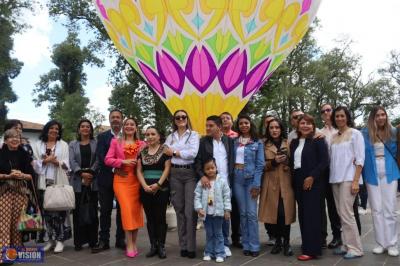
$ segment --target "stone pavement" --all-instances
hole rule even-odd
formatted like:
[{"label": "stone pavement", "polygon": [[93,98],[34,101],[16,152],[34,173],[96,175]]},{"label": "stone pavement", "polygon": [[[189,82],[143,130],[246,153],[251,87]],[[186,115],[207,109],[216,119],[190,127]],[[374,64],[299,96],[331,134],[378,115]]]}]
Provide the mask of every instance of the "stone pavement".
[{"label": "stone pavement", "polygon": [[[82,250],[78,252],[74,251],[72,240],[67,241],[64,253],[55,255],[49,252],[46,256],[44,265],[108,265],[112,266],[133,265],[139,266],[152,265],[184,266],[185,265],[215,265],[215,262],[202,262],[202,253],[205,241],[205,233],[203,229],[197,230],[198,246],[196,259],[181,258],[179,255],[179,250],[176,231],[169,231],[167,235],[167,241],[166,245],[167,253],[167,259],[161,260],[157,257],[153,258],[146,258],[144,254],[148,251],[149,246],[146,229],[144,228],[140,230],[138,240],[138,247],[140,254],[137,258],[132,259],[124,257],[124,251],[115,248],[96,254],[91,254],[89,248],[85,246]],[[362,239],[365,255],[361,258],[348,261],[342,259],[342,257],[333,255],[331,250],[328,249],[323,251],[323,255],[319,259],[306,262],[300,262],[295,257],[300,254],[300,248],[301,242],[298,222],[292,226],[291,238],[291,242],[295,255],[291,257],[286,257],[281,254],[277,255],[270,254],[271,247],[265,246],[266,238],[264,227],[260,223],[260,238],[262,245],[260,256],[255,258],[243,256],[241,250],[236,248],[232,248],[233,255],[220,265],[267,265],[271,266],[290,265],[358,265],[369,266],[384,265],[391,266],[400,265],[400,257],[390,257],[386,254],[382,255],[374,255],[371,251],[375,244],[372,226],[371,213],[361,215],[362,227]],[[114,226],[112,229],[112,236],[116,235]],[[113,236],[110,244],[114,244],[115,239]],[[327,240],[330,241],[330,235]]]}]

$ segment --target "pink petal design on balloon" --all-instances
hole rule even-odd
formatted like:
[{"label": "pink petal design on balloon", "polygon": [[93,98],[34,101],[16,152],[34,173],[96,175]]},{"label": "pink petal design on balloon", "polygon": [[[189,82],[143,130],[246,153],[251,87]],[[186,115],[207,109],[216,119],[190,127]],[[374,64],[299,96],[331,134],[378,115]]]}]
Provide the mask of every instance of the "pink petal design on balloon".
[{"label": "pink petal design on balloon", "polygon": [[165,98],[166,98],[165,91],[163,87],[163,85],[160,79],[156,73],[149,67],[143,63],[139,61],[138,64],[143,74],[147,80],[150,87],[154,90],[160,95]]},{"label": "pink petal design on balloon", "polygon": [[161,79],[172,89],[178,94],[181,94],[183,88],[185,76],[184,72],[178,63],[167,53],[163,51],[161,56],[158,51],[156,56],[157,64],[157,68]]},{"label": "pink petal design on balloon", "polygon": [[239,49],[238,49],[227,58],[222,64],[218,73],[218,77],[221,88],[225,94],[228,94],[244,80],[247,70],[247,58],[245,49],[242,53]]},{"label": "pink petal design on balloon", "polygon": [[186,66],[185,71],[187,77],[191,82],[201,93],[205,92],[210,85],[214,80],[217,74],[217,69],[212,57],[205,47],[201,47],[200,49],[194,48],[189,56]]},{"label": "pink petal design on balloon", "polygon": [[244,81],[243,90],[242,94],[243,98],[250,94],[253,91],[259,88],[264,82],[263,78],[269,67],[271,62],[272,61],[268,58],[268,59],[264,60],[253,69],[250,72],[247,76]]},{"label": "pink petal design on balloon", "polygon": [[309,10],[311,6],[312,0],[303,0],[301,15],[305,13]]},{"label": "pink petal design on balloon", "polygon": [[101,0],[96,0],[96,3],[99,9],[101,14],[103,17],[104,18],[108,20],[108,17],[107,12],[104,6],[101,2]]}]

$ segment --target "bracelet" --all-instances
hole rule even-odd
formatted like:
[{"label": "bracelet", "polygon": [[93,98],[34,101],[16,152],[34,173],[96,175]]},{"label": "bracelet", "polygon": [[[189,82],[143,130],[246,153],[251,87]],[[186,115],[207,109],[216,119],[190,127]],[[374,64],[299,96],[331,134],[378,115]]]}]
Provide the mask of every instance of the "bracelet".
[{"label": "bracelet", "polygon": [[162,185],[158,182],[156,182],[157,186],[161,188]]}]

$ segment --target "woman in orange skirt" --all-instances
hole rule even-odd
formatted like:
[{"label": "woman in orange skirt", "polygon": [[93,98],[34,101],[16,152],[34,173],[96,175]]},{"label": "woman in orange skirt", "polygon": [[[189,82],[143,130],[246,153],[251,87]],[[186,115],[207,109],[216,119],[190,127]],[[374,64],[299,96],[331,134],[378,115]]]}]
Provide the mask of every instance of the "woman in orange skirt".
[{"label": "woman in orange skirt", "polygon": [[139,136],[136,121],[132,118],[128,118],[123,122],[122,137],[114,138],[111,142],[108,152],[105,158],[105,165],[115,168],[113,186],[115,194],[120,205],[121,211],[122,224],[126,234],[127,238],[126,256],[133,258],[137,256],[138,254],[136,243],[138,229],[144,226],[144,222],[142,205],[140,199],[140,184],[136,176],[136,168],[137,156],[144,145],[144,142],[139,140]]}]

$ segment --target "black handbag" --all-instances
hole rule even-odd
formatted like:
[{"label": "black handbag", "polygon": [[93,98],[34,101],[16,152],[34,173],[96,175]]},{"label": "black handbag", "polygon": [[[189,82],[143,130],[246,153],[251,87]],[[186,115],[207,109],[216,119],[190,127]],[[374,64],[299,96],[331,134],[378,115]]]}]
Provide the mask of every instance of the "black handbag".
[{"label": "black handbag", "polygon": [[93,224],[96,219],[97,213],[97,206],[91,202],[91,198],[90,193],[91,195],[91,189],[90,187],[82,186],[82,190],[81,195],[79,207],[79,226],[82,226],[89,225]]}]

